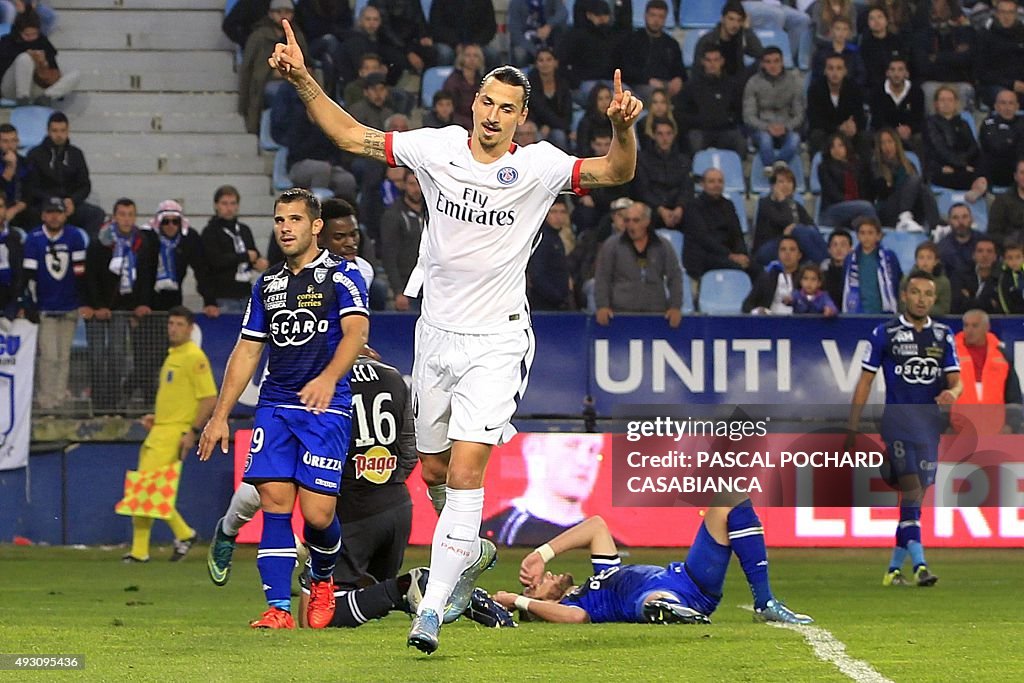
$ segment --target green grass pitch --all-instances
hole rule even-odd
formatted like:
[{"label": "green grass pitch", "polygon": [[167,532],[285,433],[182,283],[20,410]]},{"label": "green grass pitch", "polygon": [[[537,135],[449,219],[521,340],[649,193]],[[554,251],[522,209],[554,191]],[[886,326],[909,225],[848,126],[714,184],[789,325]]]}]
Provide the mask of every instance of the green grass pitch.
[{"label": "green grass pitch", "polygon": [[[252,547],[239,549],[229,585],[218,589],[206,578],[205,547],[197,547],[183,563],[168,563],[169,549],[157,550],[148,565],[122,565],[120,550],[0,546],[0,654],[84,654],[86,671],[37,673],[0,671],[0,680],[41,680],[56,677],[96,681],[133,680],[176,681],[526,681],[835,681],[852,680],[831,664],[819,660],[800,633],[751,622],[751,614],[740,607],[752,601],[739,566],[731,566],[723,600],[710,627],[635,625],[561,625],[526,623],[517,629],[489,630],[463,620],[442,630],[441,649],[430,658],[404,646],[409,617],[397,613],[357,629],[283,632],[251,631],[246,624],[264,609]],[[880,581],[888,554],[885,550],[773,550],[770,555],[774,591],[796,610],[808,612],[846,647],[846,654],[867,664],[892,681],[1024,681],[1024,551],[931,550],[930,565],[942,579],[934,589],[881,588]],[[503,550],[497,567],[484,575],[479,584],[490,590],[515,588],[520,550]],[[663,564],[682,555],[664,550],[633,550],[627,561]],[[582,578],[589,574],[586,555],[572,554],[551,563]],[[406,567],[426,563],[426,549],[416,548],[408,552]]]}]

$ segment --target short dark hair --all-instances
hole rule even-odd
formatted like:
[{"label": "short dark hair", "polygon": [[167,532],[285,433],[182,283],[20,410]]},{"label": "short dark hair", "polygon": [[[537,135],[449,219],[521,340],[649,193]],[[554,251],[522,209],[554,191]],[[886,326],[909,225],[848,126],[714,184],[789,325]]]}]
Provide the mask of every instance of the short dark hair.
[{"label": "short dark hair", "polygon": [[843,229],[837,229],[832,232],[829,237],[828,244],[830,245],[833,239],[840,238],[845,238],[849,243],[852,248],[853,243],[853,239],[851,234],[847,230]]},{"label": "short dark hair", "polygon": [[907,289],[911,280],[918,279],[922,279],[930,281],[934,283],[936,278],[928,272],[914,267],[908,275],[901,286],[901,291],[905,292]]},{"label": "short dark hair", "polygon": [[12,124],[8,123],[0,124],[0,134],[5,133],[10,133],[12,132],[17,134],[17,130]]},{"label": "short dark hair", "polygon": [[231,195],[240,200],[240,195],[237,189],[232,185],[226,184],[217,188],[214,195],[214,203],[217,203],[220,199],[226,195]]},{"label": "short dark hair", "polygon": [[967,203],[963,202],[954,202],[949,208],[947,213],[947,217],[951,214],[954,209],[961,208],[967,209],[969,214],[974,215],[970,207]]},{"label": "short dark hair", "polygon": [[1011,250],[1024,250],[1024,242],[1019,235],[1014,234],[1006,237],[1003,244],[1003,254]]},{"label": "short dark hair", "polygon": [[506,84],[521,87],[523,90],[523,108],[527,109],[529,105],[529,100],[531,92],[531,86],[525,73],[517,67],[509,65],[505,65],[496,68],[487,73],[481,80],[480,88],[490,79],[493,79]]},{"label": "short dark hair", "polygon": [[904,66],[909,66],[908,58],[900,54],[892,56],[886,63],[887,68],[896,62],[900,62],[904,64]]},{"label": "short dark hair", "polygon": [[63,123],[68,124],[69,120],[67,116],[63,112],[59,111],[54,111],[49,117],[47,121],[47,128],[49,128],[52,124],[57,123]]},{"label": "short dark hair", "polygon": [[274,207],[275,212],[278,205],[282,203],[296,203],[300,202],[305,204],[307,212],[312,221],[321,218],[321,205],[320,201],[313,193],[306,189],[302,188],[291,188],[281,193],[275,200]]},{"label": "short dark hair", "polygon": [[798,273],[797,282],[802,281],[804,275],[809,272],[814,273],[819,282],[823,282],[824,278],[821,267],[817,264],[812,262],[806,264],[801,267]]},{"label": "short dark hair", "polygon": [[995,239],[987,235],[981,235],[975,242],[975,251],[978,245],[982,243],[986,242],[991,244],[998,254],[999,252],[999,246]]},{"label": "short dark hair", "polygon": [[28,28],[32,28],[41,29],[41,20],[37,12],[29,6],[25,11],[18,15],[16,17],[11,28],[11,33],[18,35],[22,31]]},{"label": "short dark hair", "polygon": [[796,245],[798,250],[802,256],[803,251],[798,240],[792,235],[784,235],[778,239],[778,245],[780,245],[785,241],[791,241]]},{"label": "short dark hair", "polygon": [[708,45],[700,52],[699,58],[702,59],[709,53],[713,52],[718,53],[722,56],[723,52],[721,46],[717,44],[713,43]]},{"label": "short dark hair", "polygon": [[721,15],[723,17],[728,13],[735,13],[745,18],[747,15],[742,3],[738,0],[729,0],[722,6]]},{"label": "short dark hair", "polygon": [[850,19],[845,16],[836,16],[832,21],[832,27],[839,23],[843,23],[852,29],[852,23]]},{"label": "short dark hair", "polygon": [[936,244],[929,240],[919,244],[915,249],[915,259],[920,252],[925,251],[930,251],[935,256],[937,261],[942,261]]},{"label": "short dark hair", "polygon": [[357,214],[355,208],[346,200],[338,198],[332,198],[323,202],[320,217],[326,222],[330,220],[352,217],[356,220]]},{"label": "short dark hair", "polygon": [[781,58],[783,54],[781,49],[776,46],[769,46],[764,49],[761,56],[761,59],[769,55],[777,55]]},{"label": "short dark hair", "polygon": [[434,93],[432,100],[432,106],[436,106],[439,102],[447,100],[454,103],[454,98],[453,94],[449,91],[444,89],[440,89]]},{"label": "short dark hair", "polygon": [[125,197],[121,197],[116,200],[113,206],[113,211],[117,212],[116,211],[119,206],[124,206],[134,208],[136,208],[136,203],[132,199]]},{"label": "short dark hair", "polygon": [[846,67],[846,62],[845,58],[842,54],[832,53],[827,56],[825,60],[826,64],[830,61],[834,60],[838,60]]},{"label": "short dark hair", "polygon": [[664,0],[648,0],[648,1],[645,7],[645,12],[652,9],[660,9],[666,12],[669,10],[667,2]]},{"label": "short dark hair", "polygon": [[876,217],[868,215],[864,215],[856,218],[853,225],[855,230],[859,231],[860,227],[864,225],[872,225],[880,234],[882,231],[882,225]]},{"label": "short dark hair", "polygon": [[172,306],[168,311],[168,317],[180,317],[185,319],[190,325],[194,323],[195,318],[193,312],[187,307],[183,305]]}]

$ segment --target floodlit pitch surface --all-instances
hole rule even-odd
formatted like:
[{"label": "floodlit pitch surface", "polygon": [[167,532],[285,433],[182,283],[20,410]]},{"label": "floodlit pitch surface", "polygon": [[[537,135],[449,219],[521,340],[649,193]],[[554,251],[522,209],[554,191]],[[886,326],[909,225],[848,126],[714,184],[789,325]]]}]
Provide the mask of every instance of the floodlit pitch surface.
[{"label": "floodlit pitch surface", "polygon": [[[731,567],[723,599],[710,627],[635,625],[563,625],[524,623],[518,629],[488,630],[464,620],[443,629],[440,651],[428,657],[404,646],[409,618],[400,612],[353,630],[276,632],[252,631],[247,624],[264,610],[252,547],[239,549],[229,585],[215,588],[206,576],[205,546],[197,546],[183,563],[168,563],[169,549],[159,548],[148,565],[121,565],[122,550],[0,546],[0,654],[85,654],[84,680],[240,681],[285,680],[404,681],[681,681],[995,681],[1024,680],[1021,598],[1024,593],[1024,551],[934,550],[927,555],[940,583],[931,589],[881,587],[887,550],[773,550],[770,555],[774,591],[791,606],[817,618],[814,630],[804,632],[751,622],[750,595],[736,562]],[[490,590],[515,588],[521,550],[501,550],[497,567],[484,575],[480,584]],[[661,564],[679,558],[683,552],[633,550],[626,561]],[[582,578],[589,574],[586,555],[578,552],[551,563]],[[425,548],[409,551],[406,567],[427,563]],[[0,679],[26,680],[27,673],[6,671]]]}]

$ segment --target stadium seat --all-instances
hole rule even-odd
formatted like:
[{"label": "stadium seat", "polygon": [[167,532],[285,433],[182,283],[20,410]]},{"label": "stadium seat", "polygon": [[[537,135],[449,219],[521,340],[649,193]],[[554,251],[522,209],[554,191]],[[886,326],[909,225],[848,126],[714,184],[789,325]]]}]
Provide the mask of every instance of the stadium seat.
[{"label": "stadium seat", "polygon": [[18,130],[19,140],[18,152],[22,154],[35,147],[46,137],[47,121],[54,110],[48,107],[38,106],[22,106],[14,108],[11,112],[10,123]]},{"label": "stadium seat", "polygon": [[[645,25],[645,11],[647,3],[643,0],[635,0],[632,4],[632,22],[633,28],[643,28]],[[669,10],[664,29],[669,30],[676,27],[676,15],[677,11],[676,2],[668,1]],[[694,0],[683,0],[687,5]]]},{"label": "stadium seat", "polygon": [[817,196],[821,194],[821,186],[818,171],[823,157],[819,151],[813,157],[811,163],[810,175],[808,181],[808,186],[811,193]]},{"label": "stadium seat", "polygon": [[264,151],[277,151],[281,146],[278,142],[274,140],[270,132],[271,124],[271,108],[265,108],[262,112],[260,120],[259,137],[259,148]]},{"label": "stadium seat", "polygon": [[988,207],[986,201],[982,198],[973,203],[968,203],[965,198],[966,192],[947,189],[943,189],[937,193],[936,200],[938,207],[939,213],[941,217],[948,217],[948,213],[951,206],[956,203],[965,203],[970,207],[974,221],[974,227],[981,232],[987,232],[988,218]]},{"label": "stadium seat", "polygon": [[423,74],[421,81],[420,103],[423,108],[430,109],[432,105],[432,100],[435,93],[442,88],[445,81],[454,70],[454,66],[435,66],[427,69]]},{"label": "stadium seat", "polygon": [[725,198],[732,202],[736,210],[742,231],[745,235],[749,233],[749,222],[747,216],[747,212],[744,198],[744,194],[742,190],[734,191],[730,191],[727,189],[724,193]]},{"label": "stadium seat", "polygon": [[884,234],[882,245],[895,253],[899,261],[900,266],[904,273],[911,272],[915,263],[915,251],[917,246],[928,239],[928,235],[924,233],[913,233],[893,230]]},{"label": "stadium seat", "polygon": [[687,28],[683,33],[682,53],[684,66],[688,69],[693,68],[695,57],[697,43],[703,35],[709,32],[711,28]]},{"label": "stadium seat", "polygon": [[971,112],[967,111],[962,111],[959,116],[964,119],[967,123],[974,137],[976,142],[978,141],[978,132],[976,122]]},{"label": "stadium seat", "polygon": [[777,47],[782,51],[784,68],[791,69],[795,66],[792,53],[792,48],[787,34],[783,32],[779,32],[769,29],[754,31],[764,47],[772,46]]},{"label": "stadium seat", "polygon": [[[567,17],[567,25],[572,27],[573,23],[575,0],[564,0],[564,4],[566,8],[568,16]],[[424,3],[429,3],[431,0],[420,0]],[[425,14],[426,17],[429,21],[429,15]]]},{"label": "stadium seat", "polygon": [[734,151],[715,148],[708,148],[698,152],[694,157],[692,170],[695,176],[702,176],[704,172],[710,168],[717,168],[723,172],[725,179],[725,190],[746,191],[742,162],[738,154]]},{"label": "stadium seat", "polygon": [[922,172],[922,167],[920,159],[916,153],[912,151],[905,150],[905,155],[915,168],[919,174]]},{"label": "stadium seat", "polygon": [[6,35],[10,33],[11,29],[11,24],[4,22],[0,24],[0,36]]},{"label": "stadium seat", "polygon": [[[771,188],[770,179],[765,176],[756,158],[751,165],[751,176],[750,180],[751,192],[758,194],[770,191]],[[794,172],[796,193],[803,192],[806,186],[802,160],[801,156],[797,154],[789,168]]]},{"label": "stadium seat", "polygon": [[293,187],[287,171],[287,165],[288,147],[278,147],[274,158],[272,179],[274,191],[280,192]]},{"label": "stadium seat", "polygon": [[717,269],[706,272],[701,278],[698,309],[703,313],[711,315],[724,315],[741,313],[743,301],[752,289],[750,280],[746,272],[736,269]]},{"label": "stadium seat", "polygon": [[236,4],[237,5],[239,0],[226,0],[224,11],[225,15],[229,14]]},{"label": "stadium seat", "polygon": [[[679,25],[684,28],[710,28],[716,25],[720,19],[721,10],[725,3],[724,0],[681,0],[679,11]],[[645,4],[638,1],[636,4]]]},{"label": "stadium seat", "polygon": [[[433,0],[420,0],[421,5],[424,17],[429,22],[430,11],[432,6]],[[570,17],[572,12],[571,1],[569,0],[565,3],[569,9],[569,13]]]},{"label": "stadium seat", "polygon": [[684,241],[684,237],[683,233],[677,230],[664,228],[660,228],[655,231],[659,236],[663,238],[671,244],[679,260],[682,265],[682,257]]},{"label": "stadium seat", "polygon": [[684,269],[682,276],[683,286],[683,300],[681,310],[683,314],[691,314],[695,312],[695,306],[693,298],[691,279]]}]

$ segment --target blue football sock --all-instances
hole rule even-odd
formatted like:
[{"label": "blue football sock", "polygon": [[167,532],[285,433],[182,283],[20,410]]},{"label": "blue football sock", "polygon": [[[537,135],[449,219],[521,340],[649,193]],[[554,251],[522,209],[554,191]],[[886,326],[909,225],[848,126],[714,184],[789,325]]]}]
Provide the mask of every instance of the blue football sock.
[{"label": "blue football sock", "polygon": [[324,580],[330,577],[334,572],[336,562],[341,546],[341,526],[336,514],[330,525],[323,529],[316,529],[307,522],[304,528],[304,536],[310,552],[311,568],[312,577],[317,580]]},{"label": "blue football sock", "polygon": [[898,545],[893,548],[893,550],[888,572],[890,572],[901,569],[907,555],[907,549]]},{"label": "blue football sock", "polygon": [[263,512],[263,530],[257,556],[257,566],[263,585],[267,602],[271,606],[290,611],[291,576],[295,565],[297,554],[295,547],[294,535],[291,528],[291,513],[273,513]]},{"label": "blue football sock", "polygon": [[728,513],[727,524],[730,546],[736,555],[745,574],[754,598],[755,608],[762,609],[773,597],[769,582],[767,554],[762,525],[750,501],[748,500],[735,507]]},{"label": "blue football sock", "polygon": [[900,505],[900,520],[897,535],[898,544],[906,548],[910,556],[914,571],[926,564],[924,556],[924,550],[921,540],[920,518],[921,514],[921,509],[919,505]]}]

